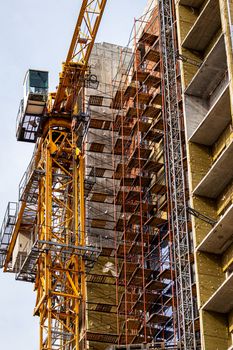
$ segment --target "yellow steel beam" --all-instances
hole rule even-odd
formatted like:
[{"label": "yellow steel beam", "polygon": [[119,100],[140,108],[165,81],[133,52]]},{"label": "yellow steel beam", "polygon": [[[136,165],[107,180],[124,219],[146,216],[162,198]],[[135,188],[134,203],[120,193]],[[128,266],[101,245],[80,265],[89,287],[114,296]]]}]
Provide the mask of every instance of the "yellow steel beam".
[{"label": "yellow steel beam", "polygon": [[59,84],[55,95],[53,95],[54,99],[53,106],[49,106],[49,111],[53,113],[62,112],[60,111],[71,113],[75,103],[77,95],[83,84],[84,77],[87,70],[89,58],[93,47],[98,30],[105,7],[107,0],[83,0],[79,15],[71,42],[67,57],[60,74]]},{"label": "yellow steel beam", "polygon": [[84,173],[85,169],[84,158],[83,154],[80,154],[79,159],[79,174],[80,192],[79,191],[80,199],[80,222],[81,240],[81,246],[84,246],[85,244],[85,204],[84,181]]}]

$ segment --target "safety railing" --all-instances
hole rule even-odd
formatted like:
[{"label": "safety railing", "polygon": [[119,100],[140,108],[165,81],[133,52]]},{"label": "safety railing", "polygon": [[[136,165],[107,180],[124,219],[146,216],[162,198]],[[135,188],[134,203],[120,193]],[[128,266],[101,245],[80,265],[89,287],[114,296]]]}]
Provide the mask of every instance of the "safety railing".
[{"label": "safety railing", "polygon": [[10,242],[14,227],[15,226],[18,209],[18,203],[14,202],[9,202],[7,206],[7,208],[3,221],[1,228],[0,235],[0,268],[2,268],[4,264],[7,252]]}]

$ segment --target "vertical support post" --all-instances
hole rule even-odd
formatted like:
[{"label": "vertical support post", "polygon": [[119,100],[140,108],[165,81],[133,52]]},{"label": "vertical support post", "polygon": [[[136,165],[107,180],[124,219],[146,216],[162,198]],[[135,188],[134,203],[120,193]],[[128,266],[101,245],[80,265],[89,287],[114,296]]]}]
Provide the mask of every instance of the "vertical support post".
[{"label": "vertical support post", "polygon": [[85,169],[84,162],[84,157],[82,153],[80,154],[79,163],[79,177],[80,191],[79,196],[80,194],[80,236],[81,246],[84,246],[85,244],[85,204],[84,195],[85,197],[84,190],[84,167]]},{"label": "vertical support post", "polygon": [[146,305],[145,274],[144,267],[145,269],[144,248],[144,238],[143,219],[142,204],[143,200],[142,195],[142,180],[141,176],[142,172],[141,161],[141,137],[140,128],[139,97],[138,74],[139,64],[140,66],[140,60],[138,56],[137,47],[137,33],[136,26],[137,22],[134,18],[134,68],[136,75],[136,121],[137,125],[136,144],[138,148],[138,155],[139,183],[139,199],[140,229],[141,235],[140,239],[141,247],[141,258],[142,280],[143,302],[143,328],[144,342],[147,343],[147,336],[146,313]]},{"label": "vertical support post", "polygon": [[[74,218],[74,225],[75,245],[78,246],[79,244],[79,205],[78,207],[79,199],[79,191],[78,187],[79,179],[79,172],[77,166],[77,162],[75,153],[74,136],[72,136],[74,150],[73,148],[74,155],[73,153],[73,198],[74,214],[73,212]],[[76,316],[75,319],[75,349],[79,350],[79,338],[80,334],[79,325],[79,311],[80,307],[79,304],[79,300],[76,299],[74,302],[75,304],[74,311]],[[75,271],[77,271],[76,275],[75,276],[75,286],[79,286],[79,258],[77,255],[75,258]]]},{"label": "vertical support post", "polygon": [[232,120],[233,118],[233,82],[231,78],[233,75],[233,22],[232,24],[233,18],[233,5],[231,0],[219,0],[220,11],[222,26],[224,34],[225,45],[226,51],[227,62],[229,78],[230,100],[231,106],[231,110]]},{"label": "vertical support post", "polygon": [[[80,186],[79,190],[80,212],[80,243],[81,247],[85,247],[85,198],[84,177],[85,165],[85,161],[83,153],[81,153],[79,159],[79,186]],[[84,332],[84,338],[85,340],[86,334],[85,330],[86,326],[86,323],[85,325],[86,319],[86,286],[85,265],[85,260],[82,256],[80,261],[81,265],[81,302],[83,319],[82,320],[82,324]],[[84,344],[84,346],[86,342],[84,340]]]},{"label": "vertical support post", "polygon": [[[49,134],[48,143],[46,149],[46,161],[45,172],[46,170],[45,177],[45,240],[50,242],[51,238],[51,229],[52,223],[51,219],[52,211],[52,169],[51,154],[52,136],[52,132],[53,131],[49,130]],[[52,309],[51,290],[51,280],[50,261],[50,257],[51,253],[48,249],[45,253],[45,293],[47,300],[48,318],[47,316],[48,324],[48,331],[47,350],[52,350],[52,317],[51,313]]]}]

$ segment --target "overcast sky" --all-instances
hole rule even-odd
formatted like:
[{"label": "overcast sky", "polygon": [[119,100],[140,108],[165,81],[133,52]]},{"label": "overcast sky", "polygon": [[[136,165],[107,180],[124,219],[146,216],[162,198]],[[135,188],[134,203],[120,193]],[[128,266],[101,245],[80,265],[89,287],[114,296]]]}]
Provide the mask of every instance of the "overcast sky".
[{"label": "overcast sky", "polygon": [[[23,94],[22,85],[25,73],[29,68],[49,70],[51,91],[56,86],[62,61],[65,59],[81,4],[80,0],[9,0],[0,2],[0,46],[1,50],[0,61],[0,83],[1,120],[0,155],[1,176],[0,187],[0,223],[2,221],[8,201],[16,201],[18,196],[18,184],[31,158],[32,146],[26,143],[17,143],[15,137],[15,124],[19,103]],[[38,319],[32,316],[35,300],[35,294],[33,290],[33,285],[15,281],[13,275],[3,274],[0,269],[0,349],[15,350],[38,350]],[[127,44],[134,19],[140,16],[146,4],[147,0],[108,0],[105,12],[98,35],[97,41],[103,41],[123,45]]]}]

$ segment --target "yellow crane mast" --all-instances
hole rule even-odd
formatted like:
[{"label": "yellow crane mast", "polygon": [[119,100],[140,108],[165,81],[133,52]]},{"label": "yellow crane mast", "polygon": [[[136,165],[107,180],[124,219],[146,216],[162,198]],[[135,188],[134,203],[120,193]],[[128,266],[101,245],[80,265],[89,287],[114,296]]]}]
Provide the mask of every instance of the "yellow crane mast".
[{"label": "yellow crane mast", "polygon": [[0,252],[0,263],[5,272],[14,272],[18,280],[34,282],[37,295],[34,314],[40,317],[40,350],[77,349],[85,347],[85,304],[86,296],[85,275],[88,263],[94,261],[100,250],[86,246],[85,231],[84,173],[84,154],[82,148],[82,141],[88,121],[81,98],[84,93],[84,87],[98,83],[96,77],[91,75],[88,66],[88,62],[107,0],[83,0],[74,33],[65,63],[62,68],[57,91],[48,96],[48,72],[29,70],[26,76],[24,84],[25,88],[24,98],[21,102],[18,117],[17,140],[36,143],[32,159],[20,185],[20,196],[18,205],[10,202],[3,225]]}]

